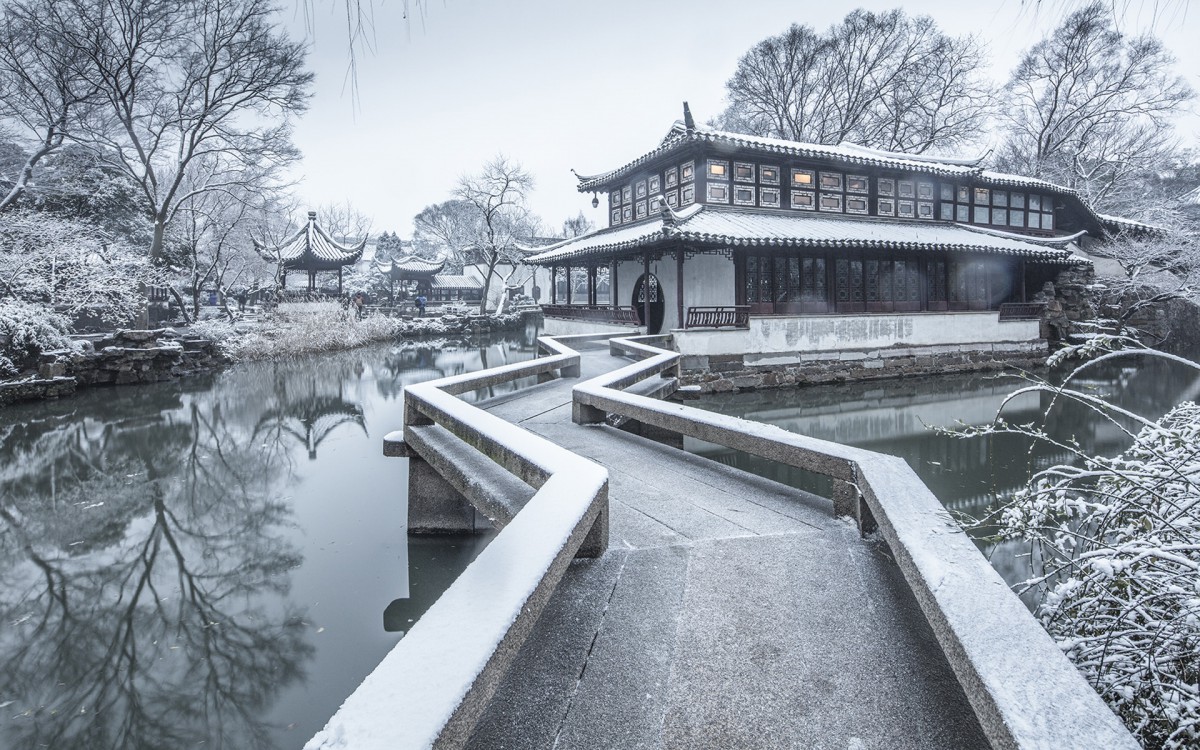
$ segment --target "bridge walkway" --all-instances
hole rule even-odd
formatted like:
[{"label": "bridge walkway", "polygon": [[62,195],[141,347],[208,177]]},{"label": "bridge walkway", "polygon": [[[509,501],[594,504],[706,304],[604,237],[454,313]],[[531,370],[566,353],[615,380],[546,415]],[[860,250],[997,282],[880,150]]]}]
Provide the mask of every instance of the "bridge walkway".
[{"label": "bridge walkway", "polygon": [[[574,561],[477,727],[469,747],[478,749],[555,750],[608,748],[725,749],[827,748],[840,750],[985,748],[989,746],[931,631],[883,542],[861,539],[853,523],[835,518],[826,500],[608,426],[579,426],[571,422],[571,389],[579,380],[556,380],[487,402],[486,409],[606,466],[610,473],[610,548],[601,559]],[[584,379],[628,363],[599,348],[582,347]]]}]

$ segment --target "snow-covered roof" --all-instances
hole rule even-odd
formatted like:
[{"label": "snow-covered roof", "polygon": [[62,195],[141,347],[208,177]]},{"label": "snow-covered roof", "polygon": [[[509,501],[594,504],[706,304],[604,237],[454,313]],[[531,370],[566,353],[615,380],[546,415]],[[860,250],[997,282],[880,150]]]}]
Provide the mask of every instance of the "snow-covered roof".
[{"label": "snow-covered roof", "polygon": [[475,277],[464,275],[443,275],[439,274],[430,278],[430,285],[432,289],[458,290],[482,290],[482,282]]},{"label": "snow-covered roof", "polygon": [[1078,238],[1078,234],[1065,237],[1036,239],[1005,232],[931,221],[866,219],[821,216],[807,213],[740,209],[694,204],[681,211],[666,211],[653,220],[599,231],[560,243],[527,260],[542,265],[565,263],[572,260],[614,255],[627,251],[669,243],[683,243],[716,247],[781,247],[850,248],[994,253],[1021,257],[1036,262],[1069,263],[1084,262],[1063,246]]},{"label": "snow-covered roof", "polygon": [[1107,230],[1116,233],[1124,231],[1130,231],[1136,233],[1147,233],[1158,234],[1167,231],[1161,227],[1130,219],[1113,215],[1097,213],[1097,217]]},{"label": "snow-covered roof", "polygon": [[265,260],[281,263],[285,269],[314,270],[332,270],[355,263],[360,259],[367,242],[365,238],[354,246],[343,245],[334,240],[317,224],[316,212],[309,211],[307,224],[297,233],[276,248],[270,248],[264,243],[253,240],[255,248]]},{"label": "snow-covered roof", "polygon": [[409,278],[431,276],[440,272],[445,264],[445,260],[430,260],[413,255],[409,255],[398,259],[394,259],[386,263],[377,263],[376,267],[383,273],[388,274],[397,280]]},{"label": "snow-covered roof", "polygon": [[602,174],[589,176],[577,175],[579,192],[604,191],[612,181],[626,177],[644,165],[660,157],[693,144],[717,144],[766,152],[775,155],[808,159],[837,161],[848,164],[986,181],[990,184],[1037,189],[1055,193],[1075,195],[1073,190],[1044,180],[981,169],[978,159],[956,159],[882,151],[844,142],[838,145],[813,144],[723,131],[696,126],[688,129],[678,120],[657,148],[618,168]]}]

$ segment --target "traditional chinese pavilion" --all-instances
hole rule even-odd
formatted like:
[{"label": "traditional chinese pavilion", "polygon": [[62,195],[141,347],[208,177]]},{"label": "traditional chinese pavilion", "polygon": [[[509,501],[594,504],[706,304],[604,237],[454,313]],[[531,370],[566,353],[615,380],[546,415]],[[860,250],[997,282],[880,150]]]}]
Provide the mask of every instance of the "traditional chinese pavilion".
[{"label": "traditional chinese pavilion", "polygon": [[411,283],[415,285],[415,294],[430,296],[434,278],[443,270],[445,264],[444,260],[433,261],[413,255],[409,255],[396,259],[376,263],[376,268],[389,279],[389,296],[394,300],[394,284],[399,283],[404,284]]},{"label": "traditional chinese pavilion", "polygon": [[608,227],[552,245],[528,260],[552,270],[551,303],[545,307],[548,331],[577,330],[615,325],[647,325],[651,333],[670,328],[684,353],[757,355],[915,345],[989,347],[992,342],[1037,340],[1037,325],[1017,318],[1038,316],[1030,298],[1066,269],[1089,263],[1075,251],[1101,237],[1113,218],[1099,216],[1072,190],[1037,179],[988,171],[975,160],[956,160],[883,152],[848,144],[826,146],[725,132],[697,126],[685,104],[685,115],[652,150],[609,172],[579,178],[578,190],[607,197]]},{"label": "traditional chinese pavilion", "polygon": [[337,271],[338,294],[342,294],[342,269],[355,263],[360,259],[367,242],[366,237],[355,246],[344,245],[334,240],[318,225],[316,211],[309,211],[307,224],[292,237],[277,247],[271,247],[254,239],[255,250],[266,260],[279,263],[282,271],[281,278],[282,287],[286,288],[287,271],[303,271],[307,273],[307,290],[314,293],[317,289],[317,273]]}]

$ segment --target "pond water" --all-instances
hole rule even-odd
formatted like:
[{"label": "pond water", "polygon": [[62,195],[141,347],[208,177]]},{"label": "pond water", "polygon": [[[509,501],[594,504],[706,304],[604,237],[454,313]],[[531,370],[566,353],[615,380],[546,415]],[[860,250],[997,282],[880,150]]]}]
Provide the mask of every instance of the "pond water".
[{"label": "pond water", "polygon": [[534,357],[536,330],[525,333],[471,344],[442,341],[382,346],[288,362],[245,364],[216,375],[157,385],[87,391],[57,402],[11,406],[0,411],[0,746],[6,750],[211,747],[299,749],[488,541],[486,536],[405,539],[407,462],[382,457],[382,436],[402,425],[401,388],[408,384]]},{"label": "pond water", "polygon": [[[1072,452],[1012,434],[964,438],[941,434],[931,428],[990,424],[1006,396],[1027,383],[1009,374],[931,376],[751,392],[706,395],[694,406],[774,425],[793,432],[903,457],[948,509],[975,518],[983,518],[989,508],[1024,486],[1033,472],[1073,460]],[[1200,399],[1200,377],[1194,369],[1157,358],[1138,356],[1088,369],[1084,378],[1073,381],[1077,388],[1109,398],[1112,402],[1145,417],[1158,418],[1180,401]],[[1124,429],[1077,404],[1056,401],[1044,394],[1027,394],[1007,403],[1002,414],[1011,424],[1043,423],[1048,434],[1062,442],[1073,438],[1088,455],[1116,455],[1132,442]],[[688,437],[684,449],[827,497],[831,491],[828,479]],[[997,548],[980,541],[997,569],[1011,584],[1028,578],[1027,562],[1020,555],[1028,549],[1014,543]],[[975,534],[984,538],[992,529],[982,526]],[[1056,374],[1042,372],[1052,381]]]}]

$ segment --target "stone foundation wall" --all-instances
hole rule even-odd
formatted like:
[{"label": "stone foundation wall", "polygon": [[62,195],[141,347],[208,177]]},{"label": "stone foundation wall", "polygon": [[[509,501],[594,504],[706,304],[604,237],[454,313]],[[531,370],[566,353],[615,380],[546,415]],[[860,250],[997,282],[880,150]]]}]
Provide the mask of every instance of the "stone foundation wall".
[{"label": "stone foundation wall", "polygon": [[686,356],[682,358],[682,384],[699,386],[703,392],[722,392],[919,375],[958,372],[1000,370],[1012,366],[1028,369],[1044,366],[1048,350],[1044,341],[963,346],[896,347],[872,350],[829,352],[794,353],[788,363],[780,363],[778,358],[769,365],[747,364],[748,355]]}]

